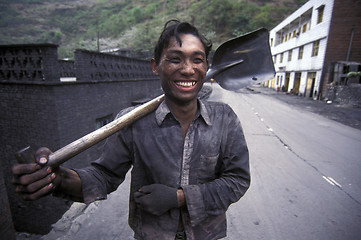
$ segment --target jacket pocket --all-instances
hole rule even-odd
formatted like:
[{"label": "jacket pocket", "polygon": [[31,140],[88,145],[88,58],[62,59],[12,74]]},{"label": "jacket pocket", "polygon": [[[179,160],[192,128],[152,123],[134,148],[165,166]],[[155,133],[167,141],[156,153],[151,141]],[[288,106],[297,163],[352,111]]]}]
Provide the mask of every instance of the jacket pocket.
[{"label": "jacket pocket", "polygon": [[216,175],[216,166],[218,161],[219,155],[218,153],[217,155],[213,156],[208,156],[202,155],[200,156],[199,167],[197,173],[199,182],[202,183],[210,181],[215,179]]}]

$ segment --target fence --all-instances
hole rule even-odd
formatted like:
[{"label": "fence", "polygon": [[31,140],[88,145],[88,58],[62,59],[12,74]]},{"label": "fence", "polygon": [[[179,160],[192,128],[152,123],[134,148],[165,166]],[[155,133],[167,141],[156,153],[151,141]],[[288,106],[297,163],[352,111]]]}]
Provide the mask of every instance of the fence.
[{"label": "fence", "polygon": [[41,82],[50,83],[59,82],[62,77],[74,77],[78,81],[109,81],[149,79],[155,79],[150,67],[149,61],[137,59],[106,53],[102,53],[85,50],[75,50],[75,61],[58,60],[57,49],[58,45],[46,44],[29,44],[25,45],[6,45],[0,46],[0,81],[11,82]]}]

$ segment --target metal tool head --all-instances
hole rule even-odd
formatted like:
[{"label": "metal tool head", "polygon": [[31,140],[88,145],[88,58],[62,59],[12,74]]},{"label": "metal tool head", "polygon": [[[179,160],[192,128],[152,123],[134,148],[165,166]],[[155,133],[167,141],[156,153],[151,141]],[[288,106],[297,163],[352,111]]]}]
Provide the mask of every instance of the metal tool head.
[{"label": "metal tool head", "polygon": [[213,57],[211,66],[207,72],[206,81],[213,79],[223,88],[229,90],[236,90],[262,82],[273,78],[275,73],[272,57],[269,44],[269,35],[268,30],[262,28],[255,31],[233,39],[226,41],[216,49]]}]

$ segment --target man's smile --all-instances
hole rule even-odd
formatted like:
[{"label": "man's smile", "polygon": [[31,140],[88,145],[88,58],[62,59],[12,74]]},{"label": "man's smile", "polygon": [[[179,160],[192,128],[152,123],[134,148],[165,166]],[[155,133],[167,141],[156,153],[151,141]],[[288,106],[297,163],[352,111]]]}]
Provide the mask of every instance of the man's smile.
[{"label": "man's smile", "polygon": [[195,81],[176,81],[175,83],[177,86],[187,88],[195,86],[197,82]]}]

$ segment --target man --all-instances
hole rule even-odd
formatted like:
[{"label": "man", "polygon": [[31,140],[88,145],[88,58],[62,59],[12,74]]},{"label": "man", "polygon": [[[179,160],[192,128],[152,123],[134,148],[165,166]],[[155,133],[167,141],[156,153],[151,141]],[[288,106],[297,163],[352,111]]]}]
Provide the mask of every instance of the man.
[{"label": "man", "polygon": [[[239,200],[248,189],[250,182],[248,151],[239,120],[229,106],[224,104],[203,102],[197,99],[197,95],[202,87],[208,66],[208,55],[212,45],[189,23],[172,20],[166,24],[155,48],[155,55],[151,62],[153,72],[160,77],[162,87],[165,94],[165,101],[153,112],[107,139],[101,157],[88,168],[73,170],[60,167],[56,169],[40,166],[46,163],[50,150],[41,147],[36,154],[37,164],[16,165],[13,169],[14,181],[18,193],[26,200],[34,200],[51,193],[66,196],[71,199],[89,203],[93,201],[106,198],[107,194],[115,190],[123,181],[127,172],[132,166],[129,208],[129,223],[134,232],[135,239],[197,239],[204,240],[226,237],[226,220],[225,213],[230,204]],[[130,108],[121,112],[119,116],[130,110]]]}]

